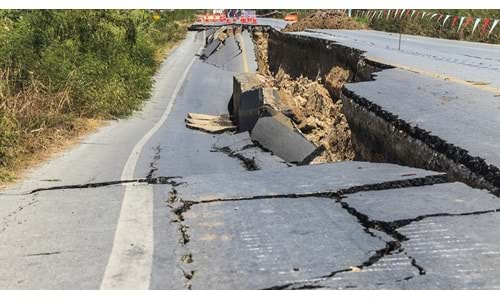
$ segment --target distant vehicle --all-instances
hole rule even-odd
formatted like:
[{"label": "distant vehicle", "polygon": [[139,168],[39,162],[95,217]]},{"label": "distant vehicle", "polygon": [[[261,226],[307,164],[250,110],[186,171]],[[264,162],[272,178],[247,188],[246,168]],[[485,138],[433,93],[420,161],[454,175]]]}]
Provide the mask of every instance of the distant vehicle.
[{"label": "distant vehicle", "polygon": [[284,19],[285,21],[292,22],[297,22],[299,18],[298,14],[296,12],[292,12],[287,14],[286,15]]}]

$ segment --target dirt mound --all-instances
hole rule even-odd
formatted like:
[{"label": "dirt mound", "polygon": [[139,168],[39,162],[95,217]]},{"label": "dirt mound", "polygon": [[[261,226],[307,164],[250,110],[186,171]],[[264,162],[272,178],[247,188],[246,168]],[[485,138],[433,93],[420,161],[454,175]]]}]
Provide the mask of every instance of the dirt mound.
[{"label": "dirt mound", "polygon": [[306,29],[366,29],[366,26],[353,20],[352,18],[341,12],[333,10],[318,10],[311,14],[290,25],[283,29],[284,32],[302,31]]}]

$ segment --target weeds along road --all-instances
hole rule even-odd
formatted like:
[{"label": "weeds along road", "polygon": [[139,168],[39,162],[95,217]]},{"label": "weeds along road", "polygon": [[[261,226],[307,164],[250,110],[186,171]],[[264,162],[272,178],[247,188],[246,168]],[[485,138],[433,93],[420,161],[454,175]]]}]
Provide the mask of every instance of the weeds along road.
[{"label": "weeds along road", "polygon": [[[221,134],[213,135],[186,128],[184,121],[188,113],[225,114],[233,91],[233,75],[244,72],[256,72],[254,45],[247,30],[227,38],[223,46],[201,59],[206,38],[213,30],[188,32],[187,37],[163,64],[157,75],[153,96],[142,111],[127,120],[113,122],[81,141],[79,145],[36,168],[24,180],[0,193],[0,287],[15,289],[266,289],[321,288],[499,288],[500,244],[496,237],[500,224],[498,197],[487,191],[450,179],[445,170],[427,170],[397,164],[354,161],[303,166],[291,166],[275,155],[262,150],[244,135]],[[453,138],[446,126],[455,126],[451,120],[440,131],[436,122],[423,122],[417,113],[416,120],[438,132],[443,139]],[[484,145],[471,149],[480,157],[484,153],[489,164],[496,164],[495,155],[485,151]],[[347,85],[369,97],[380,85],[364,91],[363,86],[378,81]],[[259,163],[257,171],[250,171],[241,157],[246,155]],[[432,88],[439,78],[428,76],[425,83]],[[379,78],[395,76],[392,69],[382,71]],[[457,146],[468,148],[478,143],[468,141]],[[301,35],[318,35],[330,39],[329,35],[315,32]],[[446,92],[454,89],[438,83]],[[418,82],[409,76],[406,82]],[[388,104],[384,108],[397,109]]]}]

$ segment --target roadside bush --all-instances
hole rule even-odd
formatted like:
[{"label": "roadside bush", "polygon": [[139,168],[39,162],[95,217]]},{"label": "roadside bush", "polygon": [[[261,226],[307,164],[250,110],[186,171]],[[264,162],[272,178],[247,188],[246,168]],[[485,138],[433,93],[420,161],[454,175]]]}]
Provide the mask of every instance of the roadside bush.
[{"label": "roadside bush", "polygon": [[0,10],[0,181],[6,177],[6,170],[15,165],[17,160],[45,147],[53,131],[71,132],[74,128],[73,123],[82,118],[119,118],[127,116],[140,107],[149,96],[153,81],[153,75],[159,65],[160,52],[164,51],[167,45],[184,37],[187,22],[192,21],[194,13],[188,10],[160,11],[131,10]]}]

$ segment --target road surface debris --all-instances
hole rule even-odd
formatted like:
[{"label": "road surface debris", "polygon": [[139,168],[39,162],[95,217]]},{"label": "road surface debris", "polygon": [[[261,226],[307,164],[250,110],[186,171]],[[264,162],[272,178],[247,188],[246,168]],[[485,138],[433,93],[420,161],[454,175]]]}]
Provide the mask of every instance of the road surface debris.
[{"label": "road surface debris", "polygon": [[185,121],[187,127],[209,133],[217,134],[229,131],[234,131],[236,128],[232,123],[228,115],[213,115],[194,113],[189,113]]}]

